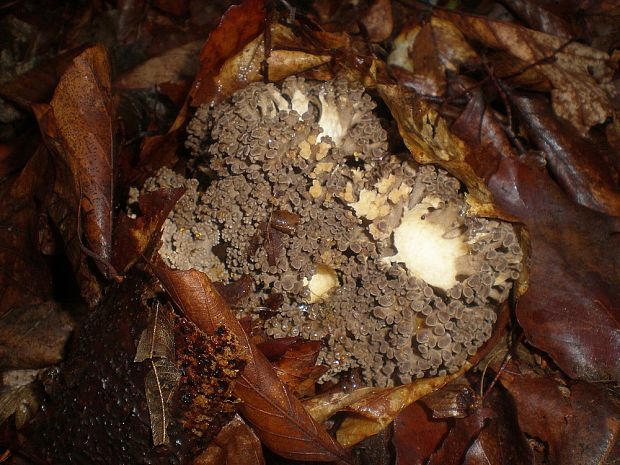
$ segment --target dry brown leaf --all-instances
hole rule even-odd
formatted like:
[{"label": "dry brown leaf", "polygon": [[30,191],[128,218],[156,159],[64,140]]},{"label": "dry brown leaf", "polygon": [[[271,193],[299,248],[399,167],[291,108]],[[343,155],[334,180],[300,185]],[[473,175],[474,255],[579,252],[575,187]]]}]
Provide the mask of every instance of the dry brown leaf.
[{"label": "dry brown leaf", "polygon": [[134,360],[134,362],[141,362],[148,359],[163,358],[173,361],[175,357],[174,346],[174,317],[171,312],[166,306],[161,307],[158,302],[153,310],[146,328],[143,331],[140,337]]},{"label": "dry brown leaf", "polygon": [[463,374],[472,366],[467,362],[462,369],[451,375],[418,380],[409,384],[393,388],[379,389],[366,395],[364,399],[348,405],[345,410],[353,414],[344,419],[337,432],[337,441],[346,448],[356,444],[364,439],[377,433],[383,429],[397,417],[403,409],[412,403],[428,394],[435,391]]},{"label": "dry brown leaf", "polygon": [[475,63],[479,61],[478,55],[468,43],[461,32],[450,22],[434,16],[431,20],[421,25],[416,21],[404,27],[394,41],[393,48],[387,62],[394,70],[401,84],[424,95],[442,95],[445,91],[446,80],[445,71],[458,72],[460,65]]},{"label": "dry brown leaf", "polygon": [[144,384],[147,403],[149,412],[152,435],[154,445],[168,444],[169,440],[167,428],[170,421],[169,412],[169,404],[181,375],[179,370],[171,360],[163,359],[150,360],[150,369],[146,375]]},{"label": "dry brown leaf", "polygon": [[159,259],[152,267],[153,271],[172,298],[187,317],[208,334],[213,334],[219,326],[223,326],[236,336],[249,355],[250,359],[242,375],[235,384],[234,393],[243,401],[240,410],[245,419],[255,427],[262,442],[273,451],[286,458],[295,460],[318,461],[347,461],[346,454],[329,434],[316,423],[306,411],[301,403],[281,382],[266,358],[249,339],[242,327],[206,275],[195,270],[179,271],[170,269]]},{"label": "dry brown leaf", "polygon": [[34,109],[47,144],[68,167],[72,178],[71,186],[79,197],[79,205],[73,206],[81,211],[80,219],[75,227],[83,232],[88,246],[96,258],[96,264],[103,274],[109,277],[112,245],[112,210],[114,143],[115,105],[111,92],[110,67],[106,50],[100,45],[86,50],[74,59],[72,64],[61,78],[49,105],[36,105]]},{"label": "dry brown leaf", "polygon": [[180,46],[167,51],[160,55],[149,59],[118,78],[115,82],[115,86],[128,89],[147,88],[152,88],[164,83],[176,82],[186,79],[192,79],[198,68],[198,54],[201,49],[203,44],[203,40],[197,40]]},{"label": "dry brown leaf", "polygon": [[115,226],[113,241],[113,265],[119,273],[125,274],[134,263],[144,255],[148,256],[155,242],[159,240],[158,235],[168,215],[178,200],[185,193],[185,188],[175,188],[173,189],[160,189],[142,194],[139,199],[139,204],[141,216],[136,218],[130,218],[124,213],[120,214]]},{"label": "dry brown leaf", "polygon": [[564,37],[559,37],[530,29],[511,23],[491,20],[481,17],[443,10],[435,13],[438,17],[451,21],[455,25],[467,36],[493,49],[504,50],[529,65],[535,65],[535,68],[548,78],[554,88],[551,93],[553,109],[557,115],[570,121],[580,134],[585,135],[592,126],[605,122],[613,113],[611,98],[612,86],[606,86],[611,80],[617,67],[617,58],[614,62],[608,54]]}]

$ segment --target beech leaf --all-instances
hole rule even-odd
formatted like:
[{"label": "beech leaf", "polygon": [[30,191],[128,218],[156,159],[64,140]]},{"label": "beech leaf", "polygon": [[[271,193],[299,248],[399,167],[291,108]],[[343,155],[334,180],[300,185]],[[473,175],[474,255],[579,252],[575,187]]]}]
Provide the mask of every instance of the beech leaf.
[{"label": "beech leaf", "polygon": [[150,361],[151,368],[147,373],[145,380],[145,390],[150,419],[153,441],[154,445],[168,444],[169,440],[167,429],[170,420],[168,411],[170,402],[181,374],[179,370],[172,361],[162,358]]},{"label": "beech leaf", "polygon": [[234,392],[242,401],[240,410],[245,419],[255,428],[262,442],[273,451],[289,459],[311,461],[347,461],[346,453],[327,432],[310,417],[299,400],[286,388],[273,369],[269,361],[250,340],[222,297],[217,292],[207,276],[196,270],[181,271],[169,269],[159,258],[152,266],[153,271],[174,301],[187,317],[208,334],[213,334],[219,326],[224,326],[237,337],[250,356],[249,361],[242,375],[235,384]]}]

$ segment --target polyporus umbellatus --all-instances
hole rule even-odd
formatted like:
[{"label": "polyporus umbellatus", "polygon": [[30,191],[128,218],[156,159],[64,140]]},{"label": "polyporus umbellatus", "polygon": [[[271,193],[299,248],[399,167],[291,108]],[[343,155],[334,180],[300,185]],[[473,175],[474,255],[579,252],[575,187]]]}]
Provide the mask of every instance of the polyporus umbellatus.
[{"label": "polyporus umbellatus", "polygon": [[189,189],[166,223],[161,254],[173,267],[202,269],[214,280],[231,281],[247,274],[253,278],[255,290],[243,311],[252,314],[276,301],[280,307],[263,323],[267,334],[274,337],[297,336],[325,342],[318,361],[330,367],[323,381],[351,368],[359,368],[369,384],[388,385],[418,377],[455,372],[491,336],[498,303],[505,300],[521,268],[522,253],[511,224],[469,216],[459,181],[434,166],[419,166],[410,159],[388,153],[387,135],[373,111],[376,105],[361,85],[344,81],[310,82],[293,76],[280,85],[253,83],[221,105],[200,108],[188,127],[188,146],[196,158],[196,169],[213,177],[206,189],[164,168],[144,189],[184,185]]}]

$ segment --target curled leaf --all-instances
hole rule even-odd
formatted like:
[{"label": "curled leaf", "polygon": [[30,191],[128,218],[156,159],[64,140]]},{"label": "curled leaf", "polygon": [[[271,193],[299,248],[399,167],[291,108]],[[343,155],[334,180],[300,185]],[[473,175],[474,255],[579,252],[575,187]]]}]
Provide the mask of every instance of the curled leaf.
[{"label": "curled leaf", "polygon": [[[76,224],[65,225],[65,242],[74,234],[78,234],[77,241],[82,241],[79,232],[83,231],[88,248],[92,251],[96,264],[104,275],[109,276],[112,271],[110,267],[112,244],[112,210],[115,104],[111,94],[110,67],[106,50],[100,45],[86,50],[75,58],[60,80],[50,105],[36,105],[34,109],[47,145],[57,154],[57,162],[67,167],[71,178],[70,185],[63,188],[71,188],[79,200],[72,207],[80,211]],[[81,243],[75,242],[71,247],[79,247]]]}]

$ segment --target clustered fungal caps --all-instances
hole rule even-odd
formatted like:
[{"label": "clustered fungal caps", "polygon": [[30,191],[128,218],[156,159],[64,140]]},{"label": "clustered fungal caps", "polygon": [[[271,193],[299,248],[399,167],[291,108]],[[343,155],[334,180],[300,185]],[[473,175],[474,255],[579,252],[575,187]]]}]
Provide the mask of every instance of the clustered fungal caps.
[{"label": "clustered fungal caps", "polygon": [[521,268],[522,253],[510,223],[466,216],[467,209],[458,180],[434,166],[418,166],[411,159],[388,153],[387,135],[373,111],[376,105],[361,85],[344,81],[312,82],[291,76],[280,85],[256,83],[236,93],[228,102],[213,107],[201,106],[188,127],[187,145],[196,158],[197,169],[214,177],[206,188],[165,168],[145,184],[144,189],[185,186],[188,190],[165,224],[161,254],[170,265],[183,269],[194,267],[207,273],[213,280],[232,281],[246,274],[252,276],[255,291],[243,311],[254,315],[276,300],[280,305],[263,324],[267,334],[274,337],[297,336],[324,342],[319,361],[330,368],[321,380],[334,379],[340,372],[358,367],[368,384],[383,386],[408,382],[421,376],[454,373],[490,337],[496,317],[497,304],[505,300]]}]

